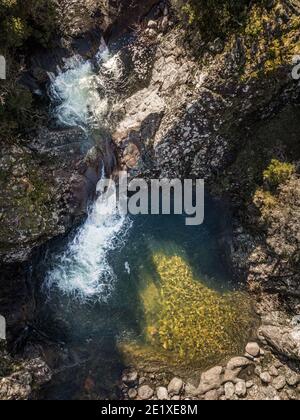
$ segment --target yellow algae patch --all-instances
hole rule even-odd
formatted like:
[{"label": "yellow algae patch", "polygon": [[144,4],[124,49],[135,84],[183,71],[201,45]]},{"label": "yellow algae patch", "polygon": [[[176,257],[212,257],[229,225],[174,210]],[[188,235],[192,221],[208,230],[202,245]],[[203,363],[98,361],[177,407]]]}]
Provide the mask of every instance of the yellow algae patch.
[{"label": "yellow algae patch", "polygon": [[122,349],[126,352],[131,352],[133,358],[147,358],[151,360],[158,359],[169,364],[178,365],[189,365],[197,363],[198,366],[205,366],[222,360],[229,356],[240,353],[251,333],[254,323],[254,317],[248,294],[241,292],[230,292],[223,294],[211,289],[194,277],[193,272],[182,256],[168,256],[158,253],[153,256],[154,265],[158,276],[157,282],[152,280],[142,292],[141,296],[146,324],[144,345],[133,343],[126,343]]}]

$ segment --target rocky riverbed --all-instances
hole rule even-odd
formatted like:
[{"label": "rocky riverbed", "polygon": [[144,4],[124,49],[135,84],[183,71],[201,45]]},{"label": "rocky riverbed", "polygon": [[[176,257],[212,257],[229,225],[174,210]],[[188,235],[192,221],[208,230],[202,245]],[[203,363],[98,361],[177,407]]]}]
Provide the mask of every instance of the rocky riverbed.
[{"label": "rocky riverbed", "polygon": [[185,400],[225,401],[230,400],[270,400],[274,401],[287,400],[299,400],[300,394],[300,375],[272,354],[269,350],[265,350],[255,342],[247,343],[244,355],[230,359],[226,364],[214,367],[202,373],[199,379],[190,381],[175,377],[170,380],[170,375],[166,375],[150,368],[143,371],[138,371],[133,368],[124,371],[120,386],[124,399],[137,400],[170,400],[174,401]]}]

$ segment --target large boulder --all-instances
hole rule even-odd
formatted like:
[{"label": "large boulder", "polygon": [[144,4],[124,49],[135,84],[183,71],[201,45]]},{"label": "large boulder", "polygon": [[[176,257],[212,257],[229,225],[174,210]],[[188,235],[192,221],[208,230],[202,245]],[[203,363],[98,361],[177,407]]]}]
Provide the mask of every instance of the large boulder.
[{"label": "large boulder", "polygon": [[300,359],[300,327],[293,327],[285,326],[287,327],[266,325],[259,328],[259,334],[264,341],[270,346],[278,353],[285,357],[299,361]]}]

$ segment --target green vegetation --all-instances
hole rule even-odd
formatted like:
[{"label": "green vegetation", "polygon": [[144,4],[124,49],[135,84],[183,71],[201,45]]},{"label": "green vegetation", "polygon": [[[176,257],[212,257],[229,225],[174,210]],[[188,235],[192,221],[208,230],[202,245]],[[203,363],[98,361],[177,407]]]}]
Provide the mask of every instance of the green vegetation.
[{"label": "green vegetation", "polygon": [[[250,0],[190,0],[186,1],[178,0],[173,1],[182,19],[189,25],[201,33],[202,37],[205,39],[213,39],[217,37],[227,38],[231,31],[239,29],[246,18],[250,7],[254,2]],[[264,4],[264,0],[257,0],[256,3],[260,4]]]},{"label": "green vegetation", "polygon": [[270,164],[268,168],[264,172],[263,177],[265,181],[271,190],[276,189],[280,184],[284,183],[289,180],[296,170],[295,165],[277,160],[278,159],[273,159]]},{"label": "green vegetation", "polygon": [[300,18],[288,4],[282,0],[271,2],[264,0],[190,0],[186,1],[180,0],[173,0],[180,20],[187,29],[187,39],[194,55],[199,56],[214,41],[219,38],[226,41],[226,50],[230,50],[235,43],[238,35],[242,40],[242,47],[245,53],[244,62],[241,66],[240,73],[242,82],[252,78],[264,77],[276,71],[282,66],[290,65],[293,55],[300,53],[299,33],[300,27]]},{"label": "green vegetation", "polygon": [[1,50],[5,50],[10,49],[14,50],[20,47],[25,47],[24,43],[27,41],[33,42],[46,47],[50,45],[56,26],[56,18],[54,4],[51,0],[26,0],[25,6],[23,0],[0,0],[0,24],[1,28],[0,39]]},{"label": "green vegetation", "polygon": [[261,3],[254,4],[247,15],[244,28],[241,33],[244,39],[245,46],[246,60],[242,75],[242,79],[256,78],[260,76],[268,76],[283,66],[291,64],[293,56],[300,52],[299,34],[300,26],[300,18],[290,10],[282,0],[276,0],[271,8],[263,7]]},{"label": "green vegetation", "polygon": [[288,182],[296,172],[296,168],[295,165],[286,162],[282,162],[276,159],[273,159],[267,169],[263,173],[264,187],[257,189],[254,195],[254,203],[260,210],[262,217],[262,221],[268,222],[271,215],[274,210],[278,205],[278,197],[280,190],[280,188]]},{"label": "green vegetation", "polygon": [[7,64],[7,81],[0,80],[0,126],[2,139],[8,139],[23,130],[33,126],[36,119],[36,113],[33,106],[33,99],[29,90],[19,84],[18,79],[26,64],[23,61],[22,56],[37,46],[42,47],[46,47],[50,46],[56,29],[56,18],[53,0],[26,0],[26,4],[21,0],[0,0],[0,54],[5,56]]}]

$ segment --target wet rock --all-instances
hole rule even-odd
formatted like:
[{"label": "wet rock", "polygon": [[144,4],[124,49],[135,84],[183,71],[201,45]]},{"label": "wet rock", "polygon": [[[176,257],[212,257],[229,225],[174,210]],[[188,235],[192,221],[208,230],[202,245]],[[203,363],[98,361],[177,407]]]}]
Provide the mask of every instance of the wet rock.
[{"label": "wet rock", "polygon": [[145,33],[149,38],[155,38],[157,35],[157,31],[154,29],[150,28],[146,30]]},{"label": "wet rock", "polygon": [[52,377],[52,373],[46,363],[39,357],[33,359],[15,360],[7,353],[5,348],[2,348],[0,339],[0,355],[1,359],[0,368],[0,375],[8,375],[0,379],[0,400],[27,400],[31,395],[32,391],[45,384],[50,381]]},{"label": "wet rock", "polygon": [[260,354],[260,348],[258,344],[254,342],[250,343],[248,343],[246,347],[246,353],[255,358],[257,358]]},{"label": "wet rock", "polygon": [[140,399],[145,400],[149,400],[153,397],[154,393],[153,389],[149,386],[148,385],[144,385],[138,388],[138,395]]},{"label": "wet rock", "polygon": [[183,381],[179,378],[173,378],[169,384],[168,387],[168,392],[171,396],[178,395],[180,394],[183,388]]},{"label": "wet rock", "polygon": [[26,383],[21,382],[12,378],[4,378],[0,380],[0,399],[3,400],[27,400],[31,392],[31,386]]},{"label": "wet rock", "polygon": [[169,396],[168,391],[165,387],[158,387],[157,390],[157,396],[158,400],[169,400]]},{"label": "wet rock", "polygon": [[52,379],[52,373],[45,361],[40,358],[37,358],[26,362],[26,368],[30,373],[32,376],[33,380],[36,385],[40,385],[44,384],[48,382]]}]

